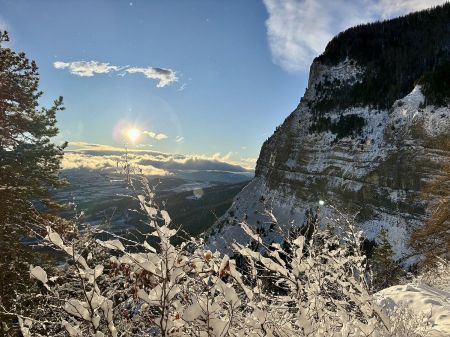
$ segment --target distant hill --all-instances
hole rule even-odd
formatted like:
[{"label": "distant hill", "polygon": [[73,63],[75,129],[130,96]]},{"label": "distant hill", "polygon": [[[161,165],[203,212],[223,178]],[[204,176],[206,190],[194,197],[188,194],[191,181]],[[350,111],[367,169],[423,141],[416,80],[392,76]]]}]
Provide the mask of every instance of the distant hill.
[{"label": "distant hill", "polygon": [[[147,228],[136,213],[129,211],[139,207],[137,202],[126,196],[132,194],[123,180],[123,176],[116,175],[95,170],[81,169],[63,171],[62,176],[68,180],[70,186],[53,191],[56,199],[67,206],[62,212],[63,216],[70,218],[83,211],[80,221],[118,233],[133,232],[137,230],[145,232]],[[222,181],[206,181],[206,174],[201,181],[170,177],[150,178],[150,185],[155,187],[158,203],[167,209],[175,226],[179,226],[190,235],[197,236],[209,228],[230,206],[234,196],[250,181],[238,178],[238,183],[234,182],[234,174],[230,183]],[[216,179],[218,174],[214,173],[211,178]]]}]

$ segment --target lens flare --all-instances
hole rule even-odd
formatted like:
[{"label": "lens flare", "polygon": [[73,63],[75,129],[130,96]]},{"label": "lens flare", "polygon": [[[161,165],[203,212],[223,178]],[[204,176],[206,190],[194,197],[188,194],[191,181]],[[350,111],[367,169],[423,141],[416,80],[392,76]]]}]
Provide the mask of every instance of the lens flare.
[{"label": "lens flare", "polygon": [[202,188],[198,188],[193,190],[193,195],[195,199],[201,199],[203,197],[204,193],[203,189]]},{"label": "lens flare", "polygon": [[141,131],[139,129],[135,128],[129,128],[126,133],[129,140],[133,143],[135,143],[140,136],[141,135]]}]

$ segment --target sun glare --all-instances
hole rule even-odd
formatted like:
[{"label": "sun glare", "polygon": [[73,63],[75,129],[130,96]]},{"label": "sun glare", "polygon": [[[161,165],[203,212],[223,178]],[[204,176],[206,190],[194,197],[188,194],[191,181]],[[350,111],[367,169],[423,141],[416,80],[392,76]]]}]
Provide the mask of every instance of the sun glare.
[{"label": "sun glare", "polygon": [[137,142],[136,141],[139,137],[141,133],[141,131],[139,129],[135,128],[131,128],[127,130],[127,136],[129,140],[133,143]]}]

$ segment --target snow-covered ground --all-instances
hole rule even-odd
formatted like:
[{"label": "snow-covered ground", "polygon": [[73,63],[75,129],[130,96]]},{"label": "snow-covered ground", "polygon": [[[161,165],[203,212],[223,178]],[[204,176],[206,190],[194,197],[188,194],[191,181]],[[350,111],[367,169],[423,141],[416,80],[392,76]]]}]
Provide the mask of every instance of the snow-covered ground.
[{"label": "snow-covered ground", "polygon": [[432,337],[450,336],[450,293],[424,284],[408,284],[394,286],[384,289],[376,294],[379,304],[389,313],[396,309],[401,307],[409,309],[418,320],[426,320],[430,325],[430,329],[426,335]]}]

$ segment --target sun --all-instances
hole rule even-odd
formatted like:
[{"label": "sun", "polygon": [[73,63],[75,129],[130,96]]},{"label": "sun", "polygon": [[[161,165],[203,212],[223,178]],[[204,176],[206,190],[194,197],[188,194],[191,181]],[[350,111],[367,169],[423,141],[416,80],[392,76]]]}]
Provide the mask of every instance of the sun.
[{"label": "sun", "polygon": [[139,129],[135,128],[129,128],[126,133],[129,140],[133,143],[135,143],[137,139],[138,139],[141,134],[141,131]]}]

